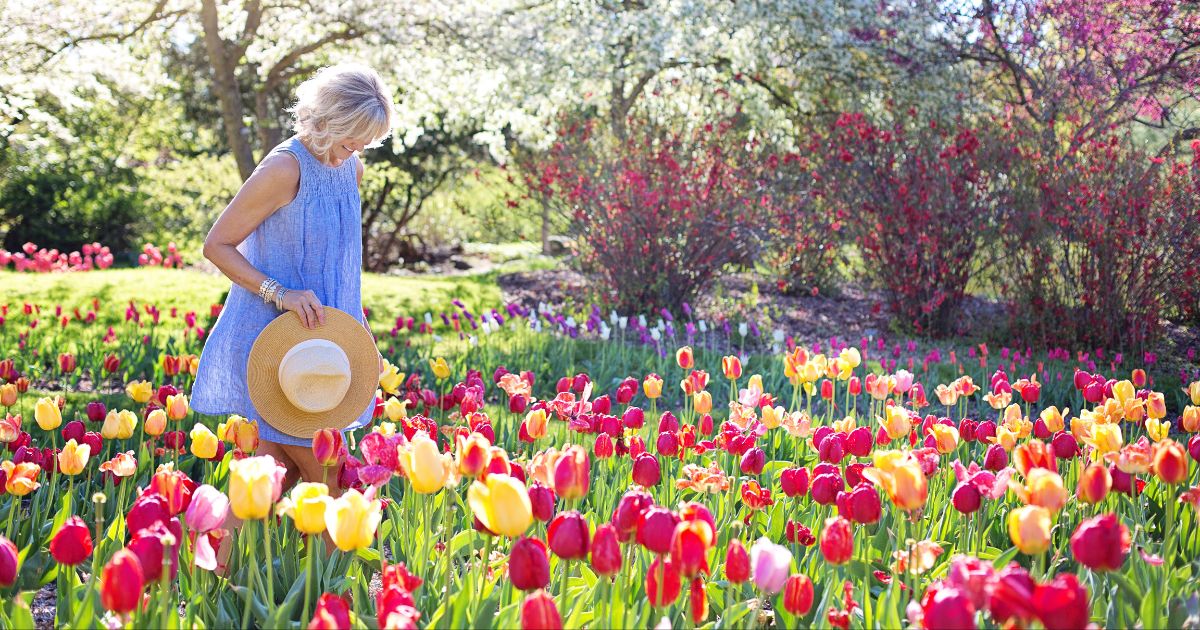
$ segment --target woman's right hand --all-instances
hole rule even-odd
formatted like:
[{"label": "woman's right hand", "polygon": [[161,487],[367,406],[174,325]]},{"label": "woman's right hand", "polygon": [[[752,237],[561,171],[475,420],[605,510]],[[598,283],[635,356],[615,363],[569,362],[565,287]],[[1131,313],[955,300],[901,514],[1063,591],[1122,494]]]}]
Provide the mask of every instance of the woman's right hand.
[{"label": "woman's right hand", "polygon": [[292,311],[297,314],[305,328],[312,329],[325,324],[324,307],[313,291],[309,290],[293,290],[286,291],[283,297],[282,305],[285,310]]}]

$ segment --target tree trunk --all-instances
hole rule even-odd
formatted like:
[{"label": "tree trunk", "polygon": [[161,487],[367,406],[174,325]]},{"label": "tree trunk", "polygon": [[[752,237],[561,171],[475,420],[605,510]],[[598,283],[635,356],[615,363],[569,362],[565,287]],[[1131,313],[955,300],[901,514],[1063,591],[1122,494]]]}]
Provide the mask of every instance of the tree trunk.
[{"label": "tree trunk", "polygon": [[230,149],[233,153],[242,179],[248,179],[256,165],[250,141],[250,130],[244,125],[243,120],[245,111],[235,72],[237,59],[230,59],[225,42],[220,35],[218,10],[215,0],[202,0],[201,15],[206,49],[213,75],[213,86],[220,105],[222,119]]}]

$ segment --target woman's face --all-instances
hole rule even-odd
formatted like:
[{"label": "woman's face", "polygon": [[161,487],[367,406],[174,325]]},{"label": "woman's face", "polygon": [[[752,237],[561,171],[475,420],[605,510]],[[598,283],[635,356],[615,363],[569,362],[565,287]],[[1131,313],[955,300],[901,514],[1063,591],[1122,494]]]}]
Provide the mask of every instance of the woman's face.
[{"label": "woman's face", "polygon": [[371,143],[371,139],[367,138],[344,138],[333,143],[330,148],[327,157],[329,164],[335,167],[339,166],[353,154],[363,151],[367,145]]}]

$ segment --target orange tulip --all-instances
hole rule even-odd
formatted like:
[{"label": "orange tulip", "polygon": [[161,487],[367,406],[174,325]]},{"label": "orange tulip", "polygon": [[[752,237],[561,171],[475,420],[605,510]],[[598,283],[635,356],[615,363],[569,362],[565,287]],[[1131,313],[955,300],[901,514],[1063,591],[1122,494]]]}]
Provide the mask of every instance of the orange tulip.
[{"label": "orange tulip", "polygon": [[1051,513],[1045,508],[1035,505],[1027,505],[1015,509],[1008,514],[1007,522],[1010,538],[1016,547],[1023,553],[1030,555],[1037,555],[1046,551],[1050,543]]},{"label": "orange tulip", "polygon": [[656,399],[660,397],[662,392],[663,381],[657,374],[651,374],[646,376],[643,383],[643,390],[648,399]]},{"label": "orange tulip", "polygon": [[1155,446],[1152,467],[1155,475],[1165,483],[1174,485],[1186,481],[1188,473],[1188,465],[1186,455],[1182,446],[1173,440],[1167,440],[1159,441]]},{"label": "orange tulip", "polygon": [[1184,408],[1182,416],[1181,425],[1184,430],[1192,433],[1200,431],[1200,406],[1195,406],[1189,405]]},{"label": "orange tulip", "polygon": [[10,461],[0,462],[0,468],[6,475],[5,489],[8,493],[18,497],[25,496],[39,488],[41,484],[37,482],[37,478],[42,469],[39,465],[28,462],[16,464]]},{"label": "orange tulip", "polygon": [[694,356],[692,348],[689,346],[685,346],[678,349],[676,355],[677,365],[684,370],[690,370],[694,365]]}]

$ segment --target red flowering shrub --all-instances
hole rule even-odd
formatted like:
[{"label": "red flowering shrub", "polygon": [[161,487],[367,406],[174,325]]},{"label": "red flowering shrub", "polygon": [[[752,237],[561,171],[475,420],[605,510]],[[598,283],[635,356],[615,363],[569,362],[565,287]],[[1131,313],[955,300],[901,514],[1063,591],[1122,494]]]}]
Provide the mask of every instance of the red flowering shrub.
[{"label": "red flowering shrub", "polygon": [[684,133],[640,120],[630,120],[624,141],[593,133],[593,120],[565,126],[551,149],[524,168],[530,193],[566,212],[576,239],[575,264],[601,281],[600,299],[628,311],[646,312],[651,306],[672,308],[694,297],[703,285],[728,265],[751,263],[768,234],[773,210],[769,198],[763,195],[757,174],[765,157],[739,135],[732,119]]},{"label": "red flowering shrub", "polygon": [[[1013,332],[1031,342],[1046,345],[1081,343],[1113,348],[1135,348],[1153,343],[1161,332],[1161,317],[1194,319],[1200,306],[1200,142],[1194,142],[1181,158],[1154,158],[1134,148],[1128,140],[1113,136],[1081,144],[1078,150],[1056,161],[1032,149],[1013,149],[1019,159],[1013,161],[1014,189],[1021,190],[1003,221],[1005,226],[1000,291],[1009,298]],[[1017,137],[1012,146],[1025,146]]]},{"label": "red flowering shrub", "polygon": [[929,335],[953,334],[952,323],[975,270],[974,254],[992,226],[995,204],[994,175],[981,165],[989,164],[997,145],[971,128],[952,129],[935,123],[917,124],[917,118],[885,127],[874,124],[861,114],[842,114],[824,134],[816,135],[810,146],[817,164],[817,193],[859,247],[864,262],[860,270],[867,281],[882,286],[901,325]]},{"label": "red flowering shrub", "polygon": [[762,164],[761,180],[764,187],[764,203],[769,203],[773,220],[769,245],[764,250],[758,260],[776,280],[777,287],[783,294],[826,293],[836,292],[835,262],[839,259],[842,234],[840,230],[842,222],[827,205],[813,203],[813,166],[809,158],[795,153],[787,153],[783,157],[769,156]]}]

